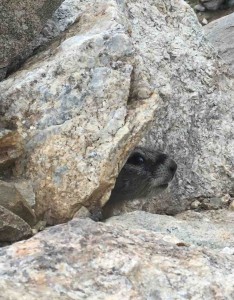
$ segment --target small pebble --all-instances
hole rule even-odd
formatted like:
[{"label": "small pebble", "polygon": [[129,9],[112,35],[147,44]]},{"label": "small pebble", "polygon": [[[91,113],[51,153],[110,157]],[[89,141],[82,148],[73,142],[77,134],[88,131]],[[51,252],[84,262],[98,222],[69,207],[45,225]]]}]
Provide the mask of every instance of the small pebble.
[{"label": "small pebble", "polygon": [[223,204],[229,204],[231,201],[231,196],[228,194],[224,195],[221,199]]},{"label": "small pebble", "polygon": [[203,12],[207,9],[203,6],[204,5],[199,4],[195,5],[194,10],[197,11]]},{"label": "small pebble", "polygon": [[201,204],[200,201],[196,200],[195,201],[191,203],[191,207],[192,209],[196,209],[200,207]]},{"label": "small pebble", "polygon": [[204,19],[200,22],[204,25],[207,25],[208,23],[207,19],[203,18]]}]

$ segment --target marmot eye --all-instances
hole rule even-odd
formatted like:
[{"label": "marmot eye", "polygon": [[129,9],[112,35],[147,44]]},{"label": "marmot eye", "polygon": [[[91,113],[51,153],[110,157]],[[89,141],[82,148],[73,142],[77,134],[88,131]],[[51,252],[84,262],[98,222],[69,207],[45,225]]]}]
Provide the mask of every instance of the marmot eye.
[{"label": "marmot eye", "polygon": [[127,163],[135,165],[140,165],[144,164],[145,160],[143,156],[141,154],[135,153],[137,154],[133,154],[132,157],[131,155],[127,161]]}]

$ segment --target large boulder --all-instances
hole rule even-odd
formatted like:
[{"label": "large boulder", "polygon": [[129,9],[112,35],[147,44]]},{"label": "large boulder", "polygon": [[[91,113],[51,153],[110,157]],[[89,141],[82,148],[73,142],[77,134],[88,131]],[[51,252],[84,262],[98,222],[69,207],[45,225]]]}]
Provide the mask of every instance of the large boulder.
[{"label": "large boulder", "polygon": [[[173,157],[178,165],[176,176],[167,193],[156,198],[154,204],[146,202],[147,210],[164,212],[172,214],[188,208],[194,199],[222,197],[226,194],[233,194],[234,172],[234,143],[233,128],[234,94],[233,77],[226,69],[221,60],[217,58],[216,52],[206,39],[194,13],[190,8],[178,1],[169,1],[168,6],[157,0],[155,7],[152,1],[145,2],[130,3],[131,19],[135,21],[135,26],[132,26],[132,38],[138,40],[137,51],[141,53],[144,64],[155,75],[151,77],[151,86],[154,86],[165,103],[158,111],[152,128],[145,137],[144,144],[155,148],[159,148]],[[141,5],[145,10],[137,9]],[[142,34],[143,29],[148,34]],[[153,17],[151,17],[152,9],[153,7]]]},{"label": "large boulder", "polygon": [[3,0],[0,4],[0,18],[1,26],[0,43],[1,47],[0,54],[0,80],[4,78],[7,72],[16,67],[16,65],[29,56],[33,52],[34,48],[32,42],[42,29],[46,22],[52,15],[55,10],[61,4],[62,0],[49,0],[35,1],[31,0],[9,1]]},{"label": "large boulder", "polygon": [[[16,129],[23,141],[24,153],[15,162],[13,168],[14,177],[18,178],[25,177],[32,181],[36,199],[36,213],[41,219],[44,215],[50,224],[67,221],[83,204],[95,212],[97,206],[103,205],[108,198],[115,179],[128,153],[139,141],[149,124],[153,120],[155,111],[159,103],[159,98],[155,92],[149,88],[146,74],[137,60],[137,55],[130,37],[126,16],[121,14],[115,1],[97,1],[92,6],[88,3],[83,4],[84,11],[77,22],[67,31],[62,39],[53,43],[47,50],[37,55],[32,59],[19,71],[1,83],[1,121],[4,127],[10,126]],[[141,75],[140,79],[135,79],[134,73],[135,69]],[[135,87],[136,80],[142,84]],[[135,99],[140,101],[132,101],[133,94]]]},{"label": "large boulder", "polygon": [[[131,37],[134,42],[135,51],[140,54],[142,64],[148,75],[150,87],[156,90],[163,100],[156,115],[153,125],[142,141],[143,145],[166,152],[177,162],[178,166],[176,175],[167,192],[156,196],[153,201],[143,200],[137,200],[128,204],[132,209],[141,208],[147,211],[174,214],[189,208],[194,199],[202,202],[206,198],[213,199],[234,193],[234,141],[233,130],[234,92],[233,77],[223,64],[222,60],[218,58],[217,53],[207,41],[195,14],[186,3],[178,1],[146,1],[141,1],[126,1],[126,6],[129,12],[129,22],[131,26]],[[124,207],[121,211],[126,211]]]},{"label": "large boulder", "polygon": [[234,106],[233,95],[233,80],[230,75],[224,73],[224,67],[212,48],[206,41],[194,12],[185,2],[175,1],[122,1],[110,0],[82,1],[66,0],[54,15],[47,32],[49,38],[61,35],[48,48],[31,59],[20,70],[0,84],[1,96],[0,125],[7,130],[14,129],[19,137],[23,146],[23,154],[15,158],[12,167],[12,177],[31,179],[35,193],[36,201],[35,209],[38,217],[45,217],[50,224],[65,221],[72,217],[81,206],[85,206],[94,211],[107,201],[116,177],[128,154],[144,135],[149,124],[154,119],[154,126],[145,136],[143,143],[148,146],[168,152],[177,162],[179,167],[176,178],[167,194],[162,195],[148,206],[145,210],[173,213],[184,210],[196,198],[220,196],[232,192],[234,148],[232,134],[233,123],[232,112]]},{"label": "large boulder", "polygon": [[[6,300],[24,299],[28,300],[40,299],[44,300],[51,299],[172,299],[204,299],[208,300],[219,299],[233,300],[234,293],[234,261],[233,234],[230,243],[227,236],[222,236],[217,232],[216,240],[220,239],[220,247],[210,246],[208,242],[199,247],[199,233],[194,239],[196,243],[191,243],[194,232],[194,222],[182,221],[168,216],[164,216],[164,225],[167,219],[167,232],[163,233],[155,227],[159,216],[142,213],[134,213],[136,226],[134,226],[132,217],[128,215],[123,216],[122,222],[114,222],[107,225],[94,222],[88,219],[75,219],[67,224],[58,225],[48,229],[25,241],[0,249],[0,278],[1,296]],[[201,216],[197,223],[201,230],[204,223],[203,233],[200,237],[202,242],[207,234],[207,226]],[[184,239],[176,237],[179,231],[184,231]],[[229,247],[225,247],[225,237],[229,243]],[[219,228],[210,219],[210,225]],[[122,227],[129,224],[128,228]]]},{"label": "large boulder", "polygon": [[233,74],[234,74],[234,40],[234,32],[233,28],[234,24],[234,14],[231,14],[214,21],[205,26],[204,27],[204,31],[207,38],[214,46],[217,50],[219,54],[224,60],[230,69]]}]

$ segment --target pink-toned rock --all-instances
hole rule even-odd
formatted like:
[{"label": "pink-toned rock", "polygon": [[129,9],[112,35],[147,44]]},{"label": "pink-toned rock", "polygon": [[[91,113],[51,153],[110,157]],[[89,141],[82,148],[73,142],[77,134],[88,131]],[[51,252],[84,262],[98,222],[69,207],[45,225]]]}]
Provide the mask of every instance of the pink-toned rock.
[{"label": "pink-toned rock", "polygon": [[67,224],[55,226],[40,233],[28,240],[0,249],[0,280],[1,296],[4,300],[27,299],[33,300],[64,299],[116,299],[173,299],[204,298],[208,300],[221,299],[233,299],[234,281],[234,257],[226,249],[223,253],[190,245],[170,234],[165,234],[139,229],[124,229],[118,225],[112,226],[94,222],[88,219],[75,219]]}]

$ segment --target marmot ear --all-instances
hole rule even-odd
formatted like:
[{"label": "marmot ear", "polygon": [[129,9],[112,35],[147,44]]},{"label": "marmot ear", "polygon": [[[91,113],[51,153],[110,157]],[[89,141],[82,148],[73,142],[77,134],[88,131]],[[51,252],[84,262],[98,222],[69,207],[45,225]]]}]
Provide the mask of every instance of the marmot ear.
[{"label": "marmot ear", "polygon": [[139,153],[134,153],[128,158],[127,162],[128,164],[137,165],[141,165],[145,163],[145,159],[143,155]]}]

